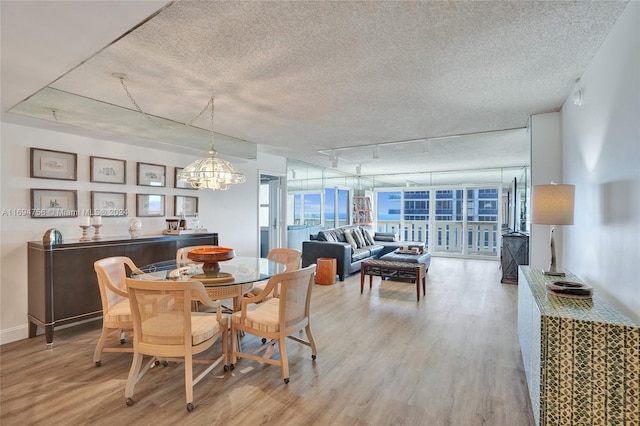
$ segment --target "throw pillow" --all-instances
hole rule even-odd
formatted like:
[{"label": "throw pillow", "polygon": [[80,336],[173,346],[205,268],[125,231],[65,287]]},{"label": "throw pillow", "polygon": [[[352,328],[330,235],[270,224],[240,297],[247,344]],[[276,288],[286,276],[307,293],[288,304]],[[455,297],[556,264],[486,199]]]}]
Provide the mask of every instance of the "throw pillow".
[{"label": "throw pillow", "polygon": [[375,245],[375,242],[373,236],[371,232],[365,229],[362,229],[363,234],[365,241],[367,244],[368,245]]},{"label": "throw pillow", "polygon": [[358,247],[356,242],[354,238],[350,232],[345,232],[344,235],[347,242],[351,245],[353,249],[357,249]]},{"label": "throw pillow", "polygon": [[352,232],[354,238],[359,249],[367,245],[361,232],[360,229],[354,229]]}]

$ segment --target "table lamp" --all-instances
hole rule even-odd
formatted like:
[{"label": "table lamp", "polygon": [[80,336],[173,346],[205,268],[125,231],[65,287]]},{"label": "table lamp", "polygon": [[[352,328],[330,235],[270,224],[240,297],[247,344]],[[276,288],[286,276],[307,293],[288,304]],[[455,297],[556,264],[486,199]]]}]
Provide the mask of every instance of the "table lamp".
[{"label": "table lamp", "polygon": [[554,236],[554,230],[556,225],[572,225],[574,218],[574,205],[575,185],[563,185],[552,183],[548,185],[538,185],[534,186],[532,194],[532,222],[536,224],[551,225],[550,238],[551,259],[548,271],[543,269],[543,275],[564,277],[565,273],[557,270],[556,263]]}]

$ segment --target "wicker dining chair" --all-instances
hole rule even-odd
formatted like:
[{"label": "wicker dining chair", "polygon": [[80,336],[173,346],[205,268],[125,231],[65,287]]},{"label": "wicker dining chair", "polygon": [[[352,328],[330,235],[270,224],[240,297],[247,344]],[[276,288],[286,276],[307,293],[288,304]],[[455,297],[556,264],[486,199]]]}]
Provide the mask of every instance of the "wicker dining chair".
[{"label": "wicker dining chair", "polygon": [[[221,305],[219,301],[213,301],[207,296],[203,284],[198,281],[153,281],[127,278],[126,282],[130,297],[134,331],[133,360],[128,377],[125,392],[126,404],[130,406],[134,404],[133,394],[135,385],[157,360],[184,362],[185,392],[188,412],[194,409],[193,387],[219,364],[224,361],[224,371],[228,371],[228,330],[227,317],[221,314]],[[212,359],[193,358],[212,347],[221,338],[222,352],[219,357]],[[193,293],[198,294],[198,299],[208,307],[216,308],[215,313],[191,312]],[[194,378],[193,363],[208,364],[205,370]],[[152,357],[148,363],[142,368],[144,355]]]},{"label": "wicker dining chair", "polygon": [[133,328],[128,294],[125,282],[127,266],[131,271],[138,269],[130,258],[123,256],[103,258],[93,263],[100,291],[103,314],[103,322],[101,334],[95,349],[93,360],[96,366],[101,366],[101,352],[133,352],[132,347],[104,347],[107,339],[114,332],[119,331],[121,345],[126,342],[125,331]]},{"label": "wicker dining chair", "polygon": [[[267,259],[282,264],[286,264],[286,272],[300,269],[301,250],[286,248],[275,248],[270,250],[267,255]],[[247,296],[256,296],[263,292],[269,280],[266,280],[255,283],[249,295]],[[277,296],[277,288],[275,293]]]},{"label": "wicker dining chair", "polygon": [[[272,276],[269,280],[264,290],[259,296],[243,298],[240,311],[231,315],[231,368],[233,368],[238,357],[280,366],[283,379],[285,383],[289,383],[289,371],[286,342],[288,338],[312,348],[312,360],[316,360],[317,353],[309,322],[309,317],[311,293],[316,265],[313,264],[305,268]],[[238,332],[248,333],[267,340],[264,344],[255,351],[251,353],[242,352]],[[271,359],[271,349],[277,342],[280,360]],[[279,297],[272,297],[278,286],[280,290]],[[258,303],[254,309],[247,309],[248,305]],[[307,340],[303,340],[302,331],[304,330]],[[264,356],[258,354],[264,349]]]}]

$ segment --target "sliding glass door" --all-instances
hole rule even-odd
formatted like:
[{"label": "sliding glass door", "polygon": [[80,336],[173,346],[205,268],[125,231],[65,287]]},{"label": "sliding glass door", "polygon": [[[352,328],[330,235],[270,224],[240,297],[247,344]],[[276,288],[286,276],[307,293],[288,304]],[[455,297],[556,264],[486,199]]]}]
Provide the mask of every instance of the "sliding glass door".
[{"label": "sliding glass door", "polygon": [[461,188],[418,190],[404,190],[378,191],[376,195],[376,231],[381,232],[391,232],[396,234],[400,240],[425,244],[432,253],[457,255],[494,257],[498,255],[499,241],[499,218],[498,211],[499,189],[495,187]]}]

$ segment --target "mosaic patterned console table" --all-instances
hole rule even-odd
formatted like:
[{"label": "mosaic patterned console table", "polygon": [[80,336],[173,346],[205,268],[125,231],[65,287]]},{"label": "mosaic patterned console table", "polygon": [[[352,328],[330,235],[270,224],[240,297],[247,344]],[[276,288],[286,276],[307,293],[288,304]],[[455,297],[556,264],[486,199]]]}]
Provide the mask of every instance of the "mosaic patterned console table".
[{"label": "mosaic patterned console table", "polygon": [[[544,277],[539,268],[519,265],[518,312],[518,332],[530,397],[537,425],[640,425],[640,327],[595,294],[592,299],[580,300],[563,298],[547,293],[544,282],[552,277]],[[571,273],[562,279],[580,282]]]}]

